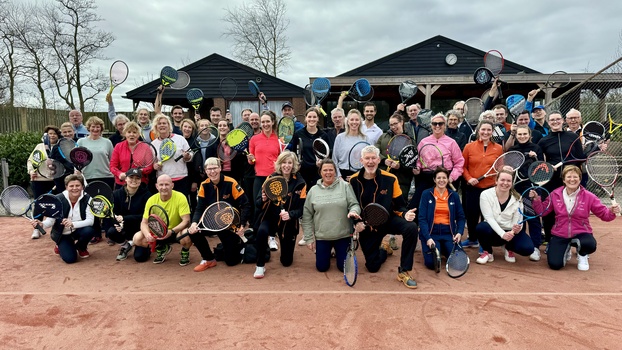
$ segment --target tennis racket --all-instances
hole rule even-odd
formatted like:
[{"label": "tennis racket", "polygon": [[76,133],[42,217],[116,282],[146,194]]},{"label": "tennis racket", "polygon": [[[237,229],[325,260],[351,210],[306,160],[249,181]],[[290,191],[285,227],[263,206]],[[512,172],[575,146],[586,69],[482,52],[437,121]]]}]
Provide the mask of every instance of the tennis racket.
[{"label": "tennis racket", "polygon": [[39,164],[37,171],[42,177],[49,179],[56,179],[64,176],[66,169],[62,163],[54,159],[48,158]]},{"label": "tennis racket", "polygon": [[[515,151],[510,151],[505,153],[504,153],[498,157],[488,171],[483,175],[477,178],[479,182],[480,181],[488,177],[497,175],[501,170],[505,169],[515,172],[522,166],[525,161],[525,156],[523,152]],[[508,167],[511,169],[507,169]]]},{"label": "tennis racket", "polygon": [[564,71],[556,71],[548,76],[544,88],[546,90],[553,90],[566,87],[570,84],[571,80],[571,76]]},{"label": "tennis racket", "polygon": [[[521,195],[520,200],[522,203],[522,209],[519,205],[518,211],[524,218],[518,222],[519,225],[529,220],[536,218],[541,217],[544,212],[548,209],[548,206],[545,207],[544,205],[539,206],[540,210],[536,210],[533,204],[533,199],[534,195],[533,191],[543,198],[547,198],[550,194],[545,188],[538,186],[532,186],[523,191]],[[548,201],[549,206],[552,201]]]},{"label": "tennis racket", "polygon": [[93,155],[91,151],[84,147],[77,147],[72,149],[70,153],[70,159],[73,164],[75,169],[81,172],[85,167],[89,165],[93,159]]},{"label": "tennis racket", "polygon": [[415,96],[418,89],[416,83],[410,80],[403,81],[400,85],[398,90],[401,98],[402,104],[406,104],[411,98]]},{"label": "tennis racket", "polygon": [[369,226],[373,231],[377,227],[382,225],[388,221],[389,217],[389,212],[381,205],[377,203],[370,203],[366,205],[362,212],[361,217],[366,225]]},{"label": "tennis racket", "polygon": [[186,88],[189,84],[191,80],[189,74],[183,71],[177,71],[177,77],[176,81],[170,84],[170,88],[176,90],[181,90]]},{"label": "tennis racket", "polygon": [[[202,230],[212,232],[218,232],[231,228],[235,229],[236,225],[239,225],[239,214],[235,208],[225,201],[217,201],[208,206],[203,213],[198,224],[199,230]],[[178,241],[189,235],[189,231],[177,237]],[[245,244],[247,241],[246,237],[240,235],[240,237]]]},{"label": "tennis racket", "polygon": [[586,160],[585,154],[584,154],[583,150],[581,137],[577,136],[577,137],[570,146],[563,160],[554,165],[553,168],[556,170],[564,164],[572,163],[577,162],[582,162]]},{"label": "tennis racket", "polygon": [[[399,163],[399,155],[402,150],[407,146],[412,144],[412,140],[409,136],[404,134],[399,134],[401,135],[396,135],[391,138],[388,143],[386,152],[387,158],[395,162]],[[389,165],[387,169],[388,172],[391,168]]]},{"label": "tennis racket", "polygon": [[402,149],[399,154],[398,159],[399,163],[403,166],[409,168],[414,168],[418,159],[419,155],[416,146],[409,144]]},{"label": "tennis racket", "polygon": [[303,91],[303,95],[306,105],[310,107],[310,106],[314,106],[316,104],[315,97],[312,90],[311,84],[307,84],[304,89]]},{"label": "tennis racket", "polygon": [[172,139],[168,138],[165,139],[161,141],[163,142],[160,144],[159,150],[159,154],[160,160],[158,163],[160,166],[164,162],[172,158],[176,152],[178,150],[177,149],[176,145]]},{"label": "tennis racket", "polygon": [[494,77],[498,77],[503,70],[504,66],[504,59],[501,53],[497,50],[490,50],[485,54],[484,59],[484,66],[491,71]]},{"label": "tennis racket", "polygon": [[156,161],[157,157],[157,151],[151,143],[143,142],[138,142],[135,146],[131,151],[130,160],[130,168],[134,168],[143,169],[152,165]]},{"label": "tennis racket", "polygon": [[[443,152],[435,145],[430,143],[423,145],[419,151],[419,161],[422,165],[421,170],[427,172],[433,172],[438,166],[445,168],[444,165]],[[455,191],[454,185],[450,181],[449,186],[450,188]]]},{"label": "tennis racket", "polygon": [[330,148],[327,142],[324,140],[320,138],[315,138],[312,145],[313,147],[313,151],[317,161],[322,160],[328,158],[330,153]]},{"label": "tennis racket", "polygon": [[294,133],[295,129],[295,123],[293,119],[289,117],[282,117],[279,122],[277,128],[277,135],[282,145],[286,145],[290,143]]},{"label": "tennis racket", "polygon": [[[35,202],[24,188],[16,185],[11,185],[4,189],[0,195],[0,201],[8,213],[12,215],[19,216],[32,220],[41,218],[43,213],[39,210],[35,214]],[[41,225],[37,225],[36,229],[43,235],[47,234]]]},{"label": "tennis racket", "polygon": [[61,138],[56,146],[59,150],[60,155],[63,159],[69,162],[71,162],[70,155],[71,151],[75,148],[77,147],[77,143],[72,139],[65,138]]},{"label": "tennis racket", "polygon": [[429,254],[431,254],[433,258],[433,268],[436,273],[440,273],[441,261],[441,255],[438,248],[437,248],[435,244],[432,244]]},{"label": "tennis racket", "polygon": [[[178,71],[173,68],[169,66],[166,66],[161,69],[160,76],[160,84],[165,88],[169,86],[177,81],[179,75]],[[154,93],[158,91],[156,88],[155,90],[151,91],[151,93]]]},{"label": "tennis racket", "polygon": [[94,216],[99,218],[106,219],[106,218],[114,220],[114,224],[119,224],[114,214],[113,209],[114,208],[112,203],[109,199],[102,195],[97,195],[92,197],[88,204],[90,209]]},{"label": "tennis racket", "polygon": [[468,256],[460,244],[456,242],[449,257],[448,258],[446,264],[446,271],[449,277],[454,278],[458,278],[464,275],[468,271],[470,264],[470,260]]},{"label": "tennis racket", "polygon": [[[149,215],[147,221],[150,235],[157,240],[161,240],[166,236],[168,232],[169,218],[167,213],[165,209],[158,205],[152,205],[149,210]],[[151,242],[151,252],[155,252],[156,248],[156,241]]]},{"label": "tennis racket", "polygon": [[234,158],[237,154],[237,151],[230,147],[225,140],[224,142],[220,142],[220,143],[217,150],[217,154],[219,159],[224,162],[229,161]]},{"label": "tennis racket", "polygon": [[186,94],[186,97],[188,101],[195,111],[195,113],[199,110],[204,97],[204,94],[202,90],[197,88],[190,88]]},{"label": "tennis racket", "polygon": [[524,96],[516,94],[512,95],[511,95],[506,98],[506,105],[509,111],[513,116],[518,116],[524,109],[525,111],[526,100]]},{"label": "tennis racket", "polygon": [[358,239],[355,238],[353,233],[350,234],[351,241],[347,251],[346,256],[344,263],[344,280],[347,285],[351,287],[355,285],[357,279],[358,273],[358,264],[356,256],[356,251],[358,247]]},{"label": "tennis racket", "polygon": [[612,117],[611,113],[608,113],[609,129],[609,134],[611,135],[616,131],[622,127],[622,119],[618,116],[616,116]]},{"label": "tennis racket", "polygon": [[315,98],[316,105],[324,117],[327,115],[323,109],[321,105],[322,102],[330,92],[331,85],[329,79],[321,77],[323,78],[316,78],[313,82],[311,86],[313,94]]},{"label": "tennis racket", "polygon": [[219,88],[221,96],[225,99],[225,110],[229,109],[230,102],[234,99],[237,94],[238,90],[238,86],[236,81],[229,77],[225,77],[220,81]]},{"label": "tennis racket", "polygon": [[120,60],[118,60],[113,62],[111,66],[109,75],[110,77],[110,85],[109,94],[110,96],[115,88],[123,83],[127,78],[129,74],[129,69],[126,63]]},{"label": "tennis racket", "polygon": [[349,163],[349,170],[354,171],[358,171],[363,168],[363,164],[361,162],[361,153],[362,149],[370,145],[369,143],[364,141],[360,141],[353,145],[349,151],[348,155]]},{"label": "tennis racket", "polygon": [[[614,196],[615,185],[619,176],[619,168],[615,157],[607,152],[600,151],[591,154],[587,159],[586,164],[587,173],[591,180],[601,187],[609,196],[613,205],[618,204]],[[616,216],[620,216],[619,212]]]},{"label": "tennis racket", "polygon": [[[218,130],[213,126],[208,126],[208,127],[201,129],[198,133],[195,139],[192,141],[191,148],[185,151],[193,156],[196,152],[209,147],[215,144],[218,140]],[[182,153],[174,159],[176,162],[183,158],[184,154]]]},{"label": "tennis racket", "polygon": [[482,112],[484,107],[483,103],[481,99],[476,97],[468,99],[465,103],[464,110],[464,117],[472,133],[475,133],[473,125],[477,125],[479,121],[479,117]]}]

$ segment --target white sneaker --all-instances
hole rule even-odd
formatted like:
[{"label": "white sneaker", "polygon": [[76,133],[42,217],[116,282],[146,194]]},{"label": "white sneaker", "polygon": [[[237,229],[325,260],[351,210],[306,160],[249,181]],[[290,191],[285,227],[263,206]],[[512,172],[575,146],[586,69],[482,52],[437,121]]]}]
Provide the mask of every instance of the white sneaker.
[{"label": "white sneaker", "polygon": [[36,229],[34,229],[31,237],[33,239],[39,239],[41,236],[40,232]]},{"label": "white sneaker", "polygon": [[516,262],[515,255],[513,251],[510,251],[504,248],[504,257],[506,262],[510,263],[514,263]]},{"label": "white sneaker", "polygon": [[578,270],[583,271],[588,271],[589,269],[589,265],[588,258],[589,260],[589,255],[584,255],[584,256],[577,254],[578,264],[577,266]]},{"label": "white sneaker", "polygon": [[256,279],[260,279],[264,277],[265,273],[265,267],[262,267],[256,266],[256,271],[255,269],[254,276],[252,276]]},{"label": "white sneaker", "polygon": [[480,254],[480,255],[476,260],[477,263],[480,264],[485,264],[489,262],[493,262],[494,260],[494,255],[489,253],[485,251],[484,252]]},{"label": "white sneaker", "polygon": [[270,250],[274,252],[278,250],[279,250],[279,246],[277,242],[276,244],[276,238],[272,237],[268,237],[268,247],[270,247]]},{"label": "white sneaker", "polygon": [[539,249],[538,248],[534,248],[534,252],[529,256],[529,259],[532,261],[539,261],[541,258],[541,254]]},{"label": "white sneaker", "polygon": [[298,244],[299,246],[303,246],[307,245],[305,240],[304,237],[299,241],[298,240]]}]

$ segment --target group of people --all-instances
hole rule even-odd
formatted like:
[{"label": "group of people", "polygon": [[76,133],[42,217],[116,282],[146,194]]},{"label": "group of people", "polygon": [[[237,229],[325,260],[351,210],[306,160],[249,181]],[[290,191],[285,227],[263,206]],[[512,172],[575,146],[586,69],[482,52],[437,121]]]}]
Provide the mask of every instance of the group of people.
[{"label": "group of people", "polygon": [[[254,128],[247,154],[240,152],[232,159],[219,159],[217,150],[220,144],[226,148],[226,135],[233,127],[218,107],[211,108],[209,117],[184,118],[182,106],[173,106],[170,118],[160,112],[161,89],[156,100],[156,113],[151,121],[147,109],[138,109],[135,122],[115,113],[111,98],[109,115],[117,130],[110,139],[102,138],[103,121],[96,117],[89,118],[84,128],[80,111],[70,111],[70,121],[59,128],[50,125],[45,129],[53,145],[61,137],[74,138],[93,153],[93,162],[80,172],[74,171],[69,163],[62,183],[50,183],[30,168],[34,195],[45,193],[53,188],[67,206],[62,220],[45,219],[41,224],[51,229],[56,251],[67,264],[89,256],[87,245],[101,242],[103,232],[111,245],[121,244],[117,260],[125,260],[133,248],[135,261],[142,262],[150,259],[152,244],[156,246],[154,263],[164,263],[173,243],[181,244],[180,265],[189,265],[192,245],[202,257],[194,269],[198,272],[217,266],[216,256],[205,235],[216,235],[222,244],[222,259],[229,266],[240,263],[248,246],[240,237],[244,235],[254,235],[256,254],[254,278],[263,278],[266,273],[267,252],[281,250],[280,263],[286,267],[293,264],[295,245],[306,246],[315,252],[316,270],[328,271],[334,255],[338,271],[343,271],[343,264],[352,234],[358,237],[368,272],[376,273],[394,250],[401,250],[397,279],[409,288],[417,288],[417,283],[411,274],[417,241],[421,239],[424,266],[433,269],[432,246],[438,247],[443,256],[448,257],[455,243],[479,249],[477,263],[484,264],[494,261],[493,247],[503,247],[505,261],[514,263],[517,255],[540,261],[543,227],[548,251],[547,260],[552,269],[561,269],[569,259],[571,246],[576,246],[579,270],[589,270],[588,255],[596,251],[596,242],[588,219],[591,212],[604,221],[614,220],[621,207],[615,205],[607,207],[581,184],[583,174],[579,163],[562,166],[546,187],[552,195],[545,199],[533,194],[535,206],[549,207],[542,220],[532,219],[523,224],[518,209],[522,204],[514,184],[516,172],[506,168],[494,176],[478,180],[504,151],[518,150],[526,154],[527,161],[520,171],[536,160],[559,163],[580,133],[581,113],[573,108],[565,115],[532,104],[537,91],[529,92],[526,110],[517,115],[515,123],[506,123],[508,111],[503,104],[493,105],[496,91],[492,89],[478,124],[472,126],[464,119],[465,103],[459,100],[449,112],[433,115],[428,126],[423,124],[418,116],[422,106],[400,104],[389,118],[389,130],[383,130],[375,123],[376,105],[367,102],[362,111],[341,109],[344,95],[340,96],[337,108],[331,111],[332,128],[320,128],[320,112],[313,106],[304,112],[304,123],[297,122],[292,140],[284,145],[277,135],[277,114],[266,109],[259,112],[243,109],[241,117]],[[441,151],[437,159],[407,167],[387,155],[387,145],[394,136],[405,134],[419,150],[427,144],[433,144]],[[115,220],[105,220],[99,224],[87,208],[89,195],[84,192],[85,181],[106,181],[114,190],[113,199]],[[239,211],[240,224],[233,228],[214,233],[199,229],[204,208],[217,201],[227,202]],[[171,160],[140,168],[132,167],[132,151],[141,142],[150,142],[157,150],[164,139],[172,139],[178,148]],[[154,205],[164,206],[169,218],[168,233],[157,241],[148,231],[149,209]],[[262,188],[264,182],[274,176],[282,176],[287,182],[287,194],[281,203],[271,202]],[[198,131],[212,125],[218,129],[217,143],[193,154],[188,151]],[[361,216],[363,209],[371,203],[380,204],[390,215],[383,225],[369,227]],[[324,139],[332,151],[327,159],[318,159],[313,150],[313,140]],[[360,142],[367,143],[360,155],[361,168],[353,167],[349,151]],[[292,104],[287,102],[282,105],[282,118],[295,118]],[[400,246],[395,235],[402,235]],[[40,238],[36,229],[32,238]]]}]

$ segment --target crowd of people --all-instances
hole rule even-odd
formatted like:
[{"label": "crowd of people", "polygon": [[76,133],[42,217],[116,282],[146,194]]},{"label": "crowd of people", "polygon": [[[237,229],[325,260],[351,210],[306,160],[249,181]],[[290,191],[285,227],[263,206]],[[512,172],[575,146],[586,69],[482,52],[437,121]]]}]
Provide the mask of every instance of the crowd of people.
[{"label": "crowd of people", "polygon": [[[335,256],[337,270],[342,271],[352,232],[358,237],[368,271],[375,274],[395,250],[401,251],[397,279],[410,289],[418,286],[411,274],[417,241],[421,241],[424,267],[434,268],[430,251],[435,246],[447,258],[456,242],[467,248],[479,249],[477,264],[494,262],[493,247],[503,247],[505,262],[515,263],[517,254],[539,262],[544,244],[550,269],[561,269],[571,257],[571,247],[576,247],[578,270],[589,270],[588,256],[596,251],[596,241],[588,220],[591,212],[604,221],[614,220],[621,207],[617,205],[606,207],[595,195],[586,190],[580,162],[561,166],[546,187],[551,197],[541,198],[534,192],[534,206],[547,209],[543,218],[530,219],[523,224],[518,210],[522,205],[518,193],[529,185],[514,186],[516,173],[505,168],[495,176],[480,179],[503,152],[513,149],[525,153],[527,161],[517,172],[521,173],[535,160],[559,163],[581,132],[581,113],[574,108],[564,115],[533,103],[537,91],[529,92],[526,107],[511,124],[507,122],[508,110],[503,104],[494,105],[496,90],[492,89],[476,126],[464,120],[465,102],[457,101],[449,112],[435,114],[426,126],[418,116],[422,106],[399,104],[389,119],[389,130],[383,130],[375,123],[376,105],[368,101],[361,111],[342,109],[343,94],[330,114],[332,127],[320,128],[320,113],[314,106],[304,111],[304,123],[296,122],[296,131],[287,146],[277,136],[278,117],[274,111],[244,109],[240,116],[253,127],[247,154],[239,152],[232,159],[218,159],[218,146],[227,150],[226,136],[233,128],[230,115],[224,116],[218,107],[211,108],[208,116],[198,115],[186,119],[182,106],[173,106],[170,117],[160,112],[162,89],[158,91],[153,119],[147,109],[139,108],[133,120],[116,112],[109,95],[109,117],[116,130],[110,138],[103,138],[104,122],[98,117],[89,117],[84,126],[81,111],[71,110],[67,124],[45,127],[53,148],[50,157],[63,160],[55,150],[59,138],[73,139],[93,153],[93,161],[80,172],[68,164],[64,177],[54,181],[42,177],[28,164],[34,196],[53,191],[65,203],[63,219],[33,220],[32,224],[50,228],[55,251],[67,264],[89,256],[88,245],[106,241],[120,246],[116,260],[123,261],[133,252],[135,262],[149,261],[155,243],[155,264],[164,263],[174,244],[181,244],[179,265],[190,265],[190,253],[194,245],[201,258],[193,270],[199,272],[215,267],[218,259],[230,266],[242,263],[251,247],[240,238],[253,236],[255,278],[264,278],[270,253],[280,250],[280,265],[287,267],[293,264],[295,245],[306,246],[314,252],[317,272],[328,271]],[[418,149],[432,142],[441,152],[439,158],[424,167],[419,161],[410,169],[387,155],[387,145],[395,135],[407,135]],[[216,201],[225,201],[240,212],[240,226],[212,233],[201,229],[202,211]],[[88,208],[89,195],[85,191],[85,182],[103,181],[113,189],[114,219],[96,219]],[[165,138],[177,144],[173,159],[140,168],[133,166],[132,152],[142,142],[152,143],[157,151]],[[147,219],[152,205],[165,207],[169,219],[167,236],[156,240],[150,233]],[[272,202],[261,188],[265,181],[277,175],[287,180],[287,194],[281,204]],[[369,203],[380,204],[390,215],[385,223],[374,228],[365,224],[360,214]],[[199,131],[211,125],[218,129],[218,141],[194,154],[188,152]],[[316,138],[324,139],[332,151],[328,158],[317,160],[312,145]],[[349,150],[359,142],[367,142],[360,155],[361,168],[353,168]],[[281,118],[295,118],[292,103],[285,102]],[[207,236],[218,237],[221,245],[211,248]],[[32,239],[41,237],[35,228]]]}]

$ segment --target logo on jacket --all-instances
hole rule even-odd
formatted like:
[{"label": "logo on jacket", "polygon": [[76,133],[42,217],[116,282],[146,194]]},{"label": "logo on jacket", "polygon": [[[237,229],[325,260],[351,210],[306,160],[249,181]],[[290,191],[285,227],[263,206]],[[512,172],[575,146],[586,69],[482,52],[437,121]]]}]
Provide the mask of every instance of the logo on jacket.
[{"label": "logo on jacket", "polygon": [[386,195],[388,192],[388,190],[386,189],[384,189],[380,191],[381,196],[382,195]]},{"label": "logo on jacket", "polygon": [[226,194],[222,196],[223,200],[225,200],[231,197],[231,194]]}]

